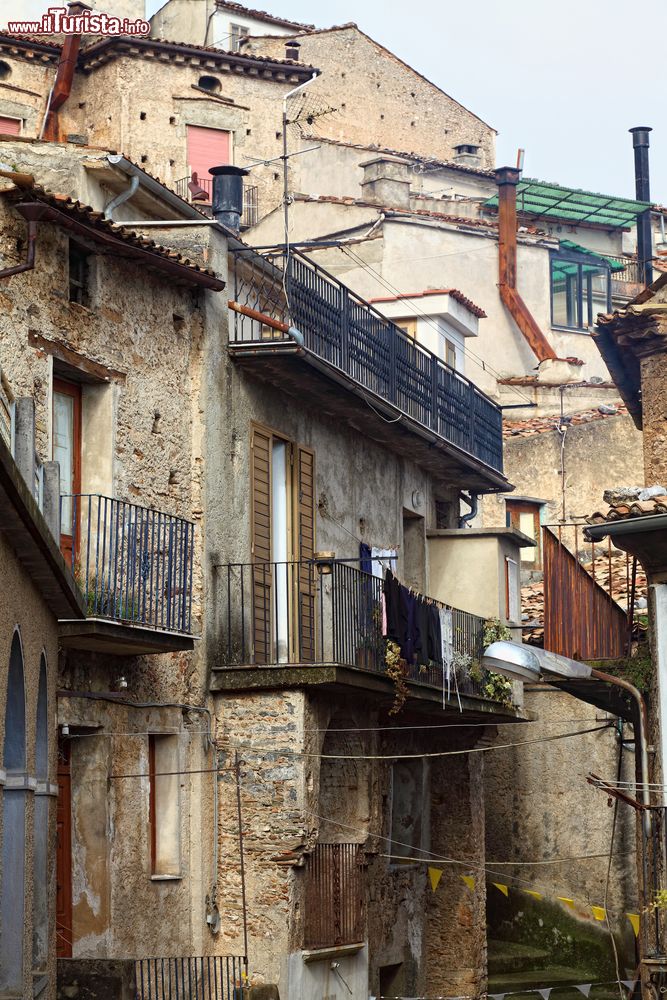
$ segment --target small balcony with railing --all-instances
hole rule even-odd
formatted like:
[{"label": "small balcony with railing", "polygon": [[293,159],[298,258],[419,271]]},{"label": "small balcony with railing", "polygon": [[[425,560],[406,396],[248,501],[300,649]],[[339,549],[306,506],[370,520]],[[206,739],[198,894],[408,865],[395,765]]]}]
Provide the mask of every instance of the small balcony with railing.
[{"label": "small balcony with railing", "polygon": [[481,665],[486,621],[479,616],[426,599],[446,612],[449,631],[441,646],[442,654],[431,658],[416,653],[408,660],[391,653],[385,633],[385,608],[382,579],[361,569],[359,559],[325,558],[296,562],[261,562],[218,565],[216,589],[221,613],[219,657],[210,682],[213,690],[273,689],[307,686],[349,694],[351,689],[372,694],[378,704],[399,710],[409,702],[436,710],[456,708],[484,719],[495,714],[513,718],[516,712],[509,696],[500,704]]},{"label": "small balcony with railing", "polygon": [[194,524],[182,518],[121,500],[95,494],[78,494],[60,497],[61,549],[85,597],[87,614],[84,621],[60,621],[60,641],[63,646],[122,655],[139,655],[192,649],[194,644],[192,611]]},{"label": "small balcony with railing", "polygon": [[[200,176],[195,172],[180,179],[175,182],[174,188],[179,197],[198,208],[205,214],[210,216],[212,211],[213,178]],[[258,186],[243,184],[243,209],[240,221],[241,230],[247,229],[257,224],[259,220]]]},{"label": "small balcony with railing", "polygon": [[269,382],[344,425],[368,428],[368,434],[387,448],[420,464],[446,489],[458,482],[478,492],[508,488],[503,472],[501,409],[469,380],[306,257],[296,252],[270,251],[263,254],[244,248],[233,254],[233,300],[229,303],[233,318],[229,334],[229,351],[236,364],[250,374]]}]

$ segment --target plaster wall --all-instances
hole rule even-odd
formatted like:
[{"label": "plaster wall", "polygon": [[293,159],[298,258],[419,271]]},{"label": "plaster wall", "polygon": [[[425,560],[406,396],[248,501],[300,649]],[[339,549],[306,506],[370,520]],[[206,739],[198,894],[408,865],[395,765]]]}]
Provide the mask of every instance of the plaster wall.
[{"label": "plaster wall", "polygon": [[[43,653],[47,664],[48,757],[49,782],[56,782],[55,718],[56,676],[58,652],[57,623],[4,536],[0,532],[0,578],[3,582],[3,598],[0,604],[0,746],[4,745],[8,666],[15,629],[19,632],[23,655],[26,723],[26,775],[34,777],[36,773],[35,753],[40,663]],[[34,880],[34,828],[36,799],[34,787],[24,792],[8,791],[0,786],[0,831],[4,830],[2,815],[8,796],[25,795],[25,910],[19,897],[13,900],[17,920],[23,929],[23,996],[33,995],[33,901],[36,891]],[[44,970],[49,982],[44,995],[50,1000],[55,999],[55,877],[55,799],[47,795],[48,811],[47,889],[48,911],[48,958]],[[11,878],[15,873],[0,871],[0,884],[3,892],[11,893]],[[7,763],[2,759],[0,767],[5,768]]]},{"label": "plaster wall", "polygon": [[[365,35],[354,24],[299,36],[301,62],[321,68],[322,74],[309,90],[322,101],[337,109],[337,113],[319,118],[312,131],[325,137],[413,151],[428,156],[453,159],[456,144],[468,143],[479,145],[484,165],[493,167],[495,152],[495,130],[436,87],[394,55]],[[280,38],[252,38],[244,49],[261,55],[284,56],[284,40]]]},{"label": "plaster wall", "polygon": [[[505,595],[505,574],[506,558],[512,559],[520,565],[520,550],[516,543],[501,535],[478,535],[461,529],[449,532],[432,531],[428,533],[428,555],[430,568],[429,593],[438,600],[486,619],[498,619],[504,624],[508,623]],[[515,593],[516,607],[521,608],[519,574],[517,574]]]},{"label": "plaster wall", "polygon": [[241,10],[237,12],[219,9],[209,0],[169,0],[151,17],[151,36],[168,40],[175,39],[197,45],[206,45],[226,50],[231,50],[231,25],[238,24],[248,28],[251,35],[290,35],[293,29],[270,23],[251,16]]}]

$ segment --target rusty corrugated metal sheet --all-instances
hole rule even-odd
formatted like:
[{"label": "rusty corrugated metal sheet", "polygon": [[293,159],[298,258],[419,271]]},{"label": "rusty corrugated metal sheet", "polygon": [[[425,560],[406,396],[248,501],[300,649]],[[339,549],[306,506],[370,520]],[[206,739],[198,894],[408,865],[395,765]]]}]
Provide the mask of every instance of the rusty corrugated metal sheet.
[{"label": "rusty corrugated metal sheet", "polygon": [[628,635],[628,622],[626,613],[592,577],[572,554],[546,526],[543,531],[544,599],[544,647],[553,652],[576,659],[616,658],[625,655]]}]

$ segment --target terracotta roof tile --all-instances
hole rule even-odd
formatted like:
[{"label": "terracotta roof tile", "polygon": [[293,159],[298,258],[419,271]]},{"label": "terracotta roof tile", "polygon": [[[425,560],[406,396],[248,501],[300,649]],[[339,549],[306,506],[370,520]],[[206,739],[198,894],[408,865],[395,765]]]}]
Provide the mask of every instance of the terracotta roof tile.
[{"label": "terracotta roof tile", "polygon": [[453,288],[441,288],[439,289],[427,289],[419,292],[411,293],[403,293],[391,296],[371,298],[367,301],[372,304],[379,304],[402,300],[409,300],[436,295],[448,295],[463,305],[472,313],[479,318],[486,318],[486,313],[470,299],[463,294],[460,290]]},{"label": "terracotta roof tile", "polygon": [[606,511],[597,511],[587,518],[588,525],[596,525],[614,522],[622,520],[667,513],[667,495],[660,495],[644,501],[637,501],[615,504]]},{"label": "terracotta roof tile", "polygon": [[[503,435],[506,440],[515,437],[530,437],[547,432],[556,431],[560,423],[560,415],[552,415],[521,419],[503,419]],[[593,408],[566,415],[567,419],[567,426],[580,425],[611,417],[627,415],[629,410],[623,405],[617,403],[613,414],[602,411],[598,408]]]},{"label": "terracotta roof tile", "polygon": [[189,271],[196,275],[201,275],[218,282],[219,280],[215,272],[196,263],[171,248],[159,245],[155,241],[125,227],[104,219],[103,214],[63,193],[53,192],[35,183],[30,189],[22,188],[7,192],[14,202],[24,202],[32,198],[40,203],[54,208],[98,232],[113,236],[119,244],[146,251],[156,258],[156,267],[159,267],[160,260],[168,260],[183,267],[184,279]]},{"label": "terracotta roof tile", "polygon": [[315,29],[315,25],[302,23],[288,20],[271,14],[266,11],[248,8],[238,3],[227,0],[216,0],[216,6],[236,12],[236,13],[274,24],[301,29],[305,31],[311,31]]},{"label": "terracotta roof tile", "polygon": [[[495,179],[495,171],[487,169],[469,166],[431,156],[427,156],[412,151],[398,150],[374,144],[364,144],[335,139],[309,132],[309,138],[322,143],[343,147],[382,153],[392,156],[407,158],[425,165],[437,166],[465,173],[477,175],[491,179]],[[428,198],[428,191],[423,194]]]}]

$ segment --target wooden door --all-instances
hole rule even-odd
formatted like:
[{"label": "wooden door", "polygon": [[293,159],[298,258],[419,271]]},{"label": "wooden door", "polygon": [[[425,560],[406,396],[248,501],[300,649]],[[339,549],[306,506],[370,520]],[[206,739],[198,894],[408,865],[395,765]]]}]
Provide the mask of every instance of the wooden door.
[{"label": "wooden door", "polygon": [[56,865],[57,888],[56,905],[56,942],[57,956],[63,958],[72,957],[72,859],[71,836],[71,788],[70,741],[59,736],[58,745],[58,788],[57,811],[57,842]]},{"label": "wooden door", "polygon": [[81,388],[80,384],[54,378],[53,388],[52,455],[54,461],[58,461],[60,466],[61,524],[61,550],[68,563],[73,564],[78,546],[80,501],[76,499],[81,491]]}]

